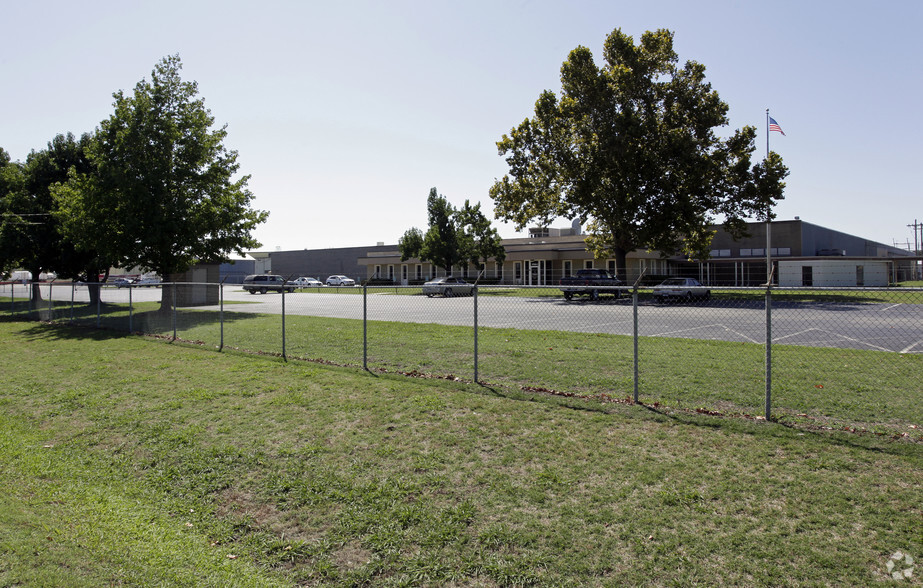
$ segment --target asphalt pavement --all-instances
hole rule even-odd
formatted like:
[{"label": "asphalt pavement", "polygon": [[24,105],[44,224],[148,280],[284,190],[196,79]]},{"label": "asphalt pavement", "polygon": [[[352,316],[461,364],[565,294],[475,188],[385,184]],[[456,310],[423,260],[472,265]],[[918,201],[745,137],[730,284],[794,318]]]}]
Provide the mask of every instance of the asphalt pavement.
[{"label": "asphalt pavement", "polygon": [[[772,341],[777,344],[864,349],[908,353],[923,353],[923,305],[888,303],[802,303],[785,301],[772,306]],[[635,328],[635,315],[630,298],[564,301],[563,297],[532,297],[479,295],[476,318],[480,327],[487,327],[632,335]],[[474,297],[447,298],[400,294],[394,289],[370,290],[364,302],[361,292],[332,288],[319,292],[298,292],[285,295],[286,314],[353,319],[362,319],[365,312],[370,320],[443,324],[465,326],[474,324]],[[713,300],[708,301],[668,304],[645,299],[639,305],[637,315],[638,331],[641,336],[674,337],[755,343],[762,344],[766,339],[766,311],[761,301]],[[250,295],[237,285],[225,285],[223,291],[225,311],[281,314],[283,296],[278,293]],[[160,301],[161,288],[108,288],[103,288],[103,301],[122,302]],[[55,301],[88,302],[86,287],[74,289],[64,285],[51,288]],[[8,285],[0,289],[0,308],[9,291]],[[43,296],[48,297],[47,287],[43,285]],[[217,310],[217,306],[199,308]]]}]

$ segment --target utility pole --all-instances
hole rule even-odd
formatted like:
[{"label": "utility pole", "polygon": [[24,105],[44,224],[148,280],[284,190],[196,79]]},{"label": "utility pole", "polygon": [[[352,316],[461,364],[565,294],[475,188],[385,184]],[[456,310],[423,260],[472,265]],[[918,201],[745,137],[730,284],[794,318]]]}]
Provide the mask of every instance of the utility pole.
[{"label": "utility pole", "polygon": [[[918,240],[918,229],[922,230],[919,237],[923,238],[923,223],[919,223],[915,218],[913,225],[907,225],[908,228],[912,226],[914,237],[914,256],[920,256],[920,240]],[[919,259],[914,261],[915,278],[919,280]]]}]

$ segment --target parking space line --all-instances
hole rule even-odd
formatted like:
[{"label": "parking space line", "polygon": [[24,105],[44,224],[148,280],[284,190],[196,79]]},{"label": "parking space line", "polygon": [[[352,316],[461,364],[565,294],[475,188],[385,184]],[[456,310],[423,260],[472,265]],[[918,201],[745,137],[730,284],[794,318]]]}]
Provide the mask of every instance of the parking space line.
[{"label": "parking space line", "polygon": [[732,329],[723,324],[714,324],[698,326],[680,330],[657,333],[648,336],[656,337],[665,336],[677,336],[682,333],[689,333],[694,331],[698,331],[710,329],[720,328],[727,332],[733,333],[748,341],[759,344],[763,342],[754,339],[738,331]]},{"label": "parking space line", "polygon": [[913,348],[923,344],[923,340],[920,340],[906,347],[899,352],[899,353],[903,354],[904,353],[911,353]]},{"label": "parking space line", "polygon": [[827,339],[837,339],[837,338],[859,344],[860,345],[884,351],[893,353],[892,349],[885,348],[866,341],[845,335],[821,329],[812,328],[807,330],[777,338],[772,339],[774,343],[790,337],[814,331],[827,335]]}]

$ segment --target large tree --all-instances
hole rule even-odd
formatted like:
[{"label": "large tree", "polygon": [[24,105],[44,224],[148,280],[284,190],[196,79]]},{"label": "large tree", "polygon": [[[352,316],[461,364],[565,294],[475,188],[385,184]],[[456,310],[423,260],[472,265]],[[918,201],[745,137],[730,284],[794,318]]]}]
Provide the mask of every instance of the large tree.
[{"label": "large tree", "polygon": [[546,227],[555,217],[577,218],[588,227],[587,247],[598,257],[615,256],[618,272],[625,277],[625,256],[632,250],[643,248],[669,255],[681,252],[690,258],[707,259],[713,231],[709,228],[719,221],[735,237],[745,234],[747,218],[772,219],[772,204],[781,198],[787,170],[776,153],[751,168],[756,130],[747,126],[723,140],[715,130],[728,124],[727,107],[705,79],[705,66],[690,60],[680,67],[670,31],[645,32],[636,46],[633,39],[616,28],[604,42],[604,65],[598,68],[589,49],[581,46],[573,50],[561,68],[562,96],[545,90],[536,102],[535,113],[497,143],[501,155],[506,155],[510,173],[495,183],[490,192],[498,218],[514,222],[519,229],[536,220]]},{"label": "large tree", "polygon": [[0,276],[20,265],[22,260],[18,249],[10,246],[11,235],[19,234],[28,220],[16,211],[17,201],[25,199],[25,176],[22,164],[17,161],[12,161],[9,155],[4,149],[0,148]]},{"label": "large tree", "polygon": [[82,255],[64,238],[60,217],[56,214],[58,206],[53,194],[56,185],[67,181],[70,173],[89,173],[93,167],[88,158],[88,148],[92,141],[90,135],[84,134],[78,140],[70,132],[66,135],[57,135],[44,150],[31,152],[21,167],[22,184],[18,190],[7,192],[6,205],[9,212],[0,228],[0,247],[7,259],[15,259],[17,264],[32,273],[34,279],[32,293],[34,299],[39,299],[38,277],[41,273],[53,270],[63,277],[74,277],[86,267],[87,255]]},{"label": "large tree", "polygon": [[[238,176],[237,152],[225,148],[226,127],[213,128],[214,118],[198,94],[197,83],[180,79],[181,62],[178,56],[168,56],[155,65],[150,81],[140,80],[131,95],[115,92],[114,113],[102,123],[90,155],[98,170],[95,176],[75,175],[69,185],[59,191],[62,207],[72,221],[71,233],[83,249],[101,251],[124,267],[138,266],[164,276],[185,271],[195,264],[225,261],[231,254],[260,246],[250,233],[269,213],[250,208],[252,194],[246,187],[250,176]],[[164,295],[164,307],[170,297]]]}]

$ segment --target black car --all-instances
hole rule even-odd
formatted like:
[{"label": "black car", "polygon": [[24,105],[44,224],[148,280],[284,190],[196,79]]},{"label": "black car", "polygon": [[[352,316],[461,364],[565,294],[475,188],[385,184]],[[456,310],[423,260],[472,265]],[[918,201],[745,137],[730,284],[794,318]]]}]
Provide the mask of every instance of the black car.
[{"label": "black car", "polygon": [[278,275],[262,274],[256,275],[248,275],[244,280],[243,285],[243,289],[251,294],[259,293],[264,294],[270,291],[282,292],[283,290],[287,292],[293,292],[296,287],[294,284],[287,284],[282,276]]}]

